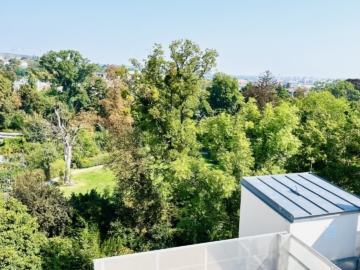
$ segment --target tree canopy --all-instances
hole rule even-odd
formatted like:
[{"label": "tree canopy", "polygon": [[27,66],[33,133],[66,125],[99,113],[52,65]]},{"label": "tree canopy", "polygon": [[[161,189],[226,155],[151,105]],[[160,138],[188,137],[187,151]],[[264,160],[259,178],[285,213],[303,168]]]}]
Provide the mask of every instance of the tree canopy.
[{"label": "tree canopy", "polygon": [[[111,65],[99,66],[86,59],[78,52],[70,50],[46,53],[25,75],[29,82],[15,89],[13,82],[18,61],[12,59],[10,68],[0,66],[0,131],[14,131],[24,135],[20,137],[7,138],[0,142],[0,155],[4,157],[0,165],[0,189],[7,199],[0,199],[0,240],[6,248],[0,249],[0,269],[16,269],[92,269],[92,260],[96,258],[238,237],[242,177],[248,176],[311,171],[360,196],[360,101],[356,81],[317,82],[313,89],[298,88],[292,97],[268,70],[261,74],[258,80],[241,89],[237,79],[217,71],[212,78],[208,74],[214,71],[218,54],[216,50],[203,48],[189,40],[175,40],[165,49],[157,43],[144,60],[130,59],[132,67]],[[65,197],[61,190],[78,183],[70,181],[72,169],[93,167],[103,164],[115,177],[112,188],[101,189],[103,179],[99,176],[97,189]],[[36,78],[51,83],[50,89],[37,90]],[[100,78],[94,70],[102,71]]]}]

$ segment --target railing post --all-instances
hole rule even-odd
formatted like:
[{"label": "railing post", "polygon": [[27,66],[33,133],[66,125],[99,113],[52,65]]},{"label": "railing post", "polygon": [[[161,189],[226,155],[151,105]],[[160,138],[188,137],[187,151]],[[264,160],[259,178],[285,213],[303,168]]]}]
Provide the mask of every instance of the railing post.
[{"label": "railing post", "polygon": [[278,233],[278,237],[277,254],[277,268],[275,268],[279,270],[283,270],[287,269],[287,254],[288,250],[287,250],[285,245],[286,245],[291,235],[290,233],[285,232],[283,233]]}]

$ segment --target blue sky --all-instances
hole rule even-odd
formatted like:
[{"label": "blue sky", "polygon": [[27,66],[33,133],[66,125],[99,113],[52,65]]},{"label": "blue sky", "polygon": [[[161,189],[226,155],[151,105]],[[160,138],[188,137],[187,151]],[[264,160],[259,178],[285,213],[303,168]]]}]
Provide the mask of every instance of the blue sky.
[{"label": "blue sky", "polygon": [[191,39],[203,48],[215,48],[219,53],[217,70],[234,75],[256,75],[268,69],[275,74],[288,75],[334,77],[346,78],[351,77],[360,77],[360,0],[250,0],[244,1],[216,0],[134,0],[130,1],[112,0],[64,0],[60,1],[36,0],[0,0],[2,28],[0,32],[0,52],[10,52],[14,49],[25,49],[13,52],[25,54],[42,54],[50,50],[71,49],[78,50],[86,57],[95,62],[103,63],[128,64],[128,58],[143,59],[148,55],[154,43],[162,43],[166,48],[173,39]]}]

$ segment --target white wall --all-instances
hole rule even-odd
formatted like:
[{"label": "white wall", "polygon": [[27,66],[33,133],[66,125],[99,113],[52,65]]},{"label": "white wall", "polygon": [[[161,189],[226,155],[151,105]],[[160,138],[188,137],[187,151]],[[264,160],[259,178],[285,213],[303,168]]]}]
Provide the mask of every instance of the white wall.
[{"label": "white wall", "polygon": [[317,218],[312,218],[295,222],[290,225],[290,233],[292,234],[330,260],[339,259],[354,256],[359,256],[360,238],[360,225],[359,221],[360,217],[360,213],[355,213],[351,214],[345,214],[325,217]]},{"label": "white wall", "polygon": [[242,186],[241,195],[240,219],[239,232],[239,237],[245,237],[258,235],[279,232],[288,231],[289,233],[290,224],[287,220],[280,215],[250,192],[248,189]]}]

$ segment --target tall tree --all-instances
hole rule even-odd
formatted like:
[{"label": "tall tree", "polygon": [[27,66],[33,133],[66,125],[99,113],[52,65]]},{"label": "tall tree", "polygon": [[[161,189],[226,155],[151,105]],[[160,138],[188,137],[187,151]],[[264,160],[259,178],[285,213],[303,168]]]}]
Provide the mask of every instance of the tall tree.
[{"label": "tall tree", "polygon": [[18,96],[19,94],[21,104],[20,109],[24,110],[27,114],[31,114],[35,112],[38,113],[42,113],[44,109],[44,106],[41,97],[38,92],[38,91],[33,89],[29,84],[23,84],[17,92]]},{"label": "tall tree", "polygon": [[296,130],[297,135],[301,141],[302,145],[298,153],[289,160],[288,169],[292,171],[302,171],[312,169],[316,173],[337,184],[351,191],[360,192],[360,186],[358,181],[360,170],[360,164],[359,160],[360,154],[359,138],[360,118],[359,112],[351,108],[349,102],[344,98],[336,98],[328,91],[322,92],[312,92],[299,103],[300,110],[301,124]]},{"label": "tall tree", "polygon": [[251,139],[255,162],[254,168],[257,174],[269,174],[284,173],[287,162],[291,157],[298,153],[301,143],[295,134],[295,130],[299,123],[298,108],[285,102],[274,108],[271,104],[267,104],[258,120],[254,122],[254,126],[251,130]]},{"label": "tall tree", "polygon": [[267,70],[264,73],[260,74],[259,78],[256,84],[250,88],[244,90],[243,94],[247,99],[252,98],[256,99],[257,104],[260,109],[264,109],[267,103],[272,103],[276,101],[276,91],[275,89],[278,84],[275,79],[271,72]]},{"label": "tall tree", "polygon": [[[254,162],[250,145],[250,140],[246,137],[245,126],[246,120],[243,114],[238,113],[234,116],[229,115],[222,113],[214,117],[210,117],[201,122],[201,127],[202,139],[204,147],[209,151],[210,157],[213,160],[219,165],[221,169],[236,177],[237,181],[241,181],[242,176],[251,175]],[[243,106],[249,106],[248,104]]]},{"label": "tall tree", "polygon": [[45,79],[50,81],[55,92],[59,86],[62,88],[58,94],[67,105],[78,111],[83,107],[86,107],[88,102],[88,97],[86,92],[82,87],[87,78],[91,76],[96,69],[96,65],[90,63],[90,61],[82,56],[79,52],[71,50],[62,50],[58,52],[51,51],[41,57],[39,63],[48,73],[49,76]]},{"label": "tall tree", "polygon": [[0,72],[0,112],[10,112],[12,108],[11,103],[12,83],[5,75]]},{"label": "tall tree", "polygon": [[148,139],[153,140],[158,140],[159,145],[163,145],[164,147],[175,148],[173,143],[177,136],[184,137],[182,130],[172,131],[172,127],[178,127],[184,124],[185,120],[193,117],[195,112],[199,106],[202,99],[206,97],[206,91],[201,89],[200,83],[204,75],[210,71],[215,65],[215,61],[218,54],[215,50],[207,49],[203,53],[198,45],[189,40],[179,40],[171,43],[169,47],[170,51],[170,59],[166,60],[162,46],[158,44],[155,45],[153,51],[144,62],[143,66],[137,60],[132,60],[133,65],[139,69],[132,77],[131,84],[128,84],[130,93],[135,99],[135,103],[133,109],[135,121],[139,124],[138,127],[148,132]]},{"label": "tall tree", "polygon": [[216,73],[213,78],[211,86],[206,89],[210,92],[209,101],[211,108],[219,112],[223,111],[228,113],[233,114],[239,109],[239,106],[243,98],[240,93],[239,84],[237,79],[223,73]]}]

